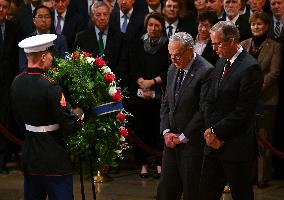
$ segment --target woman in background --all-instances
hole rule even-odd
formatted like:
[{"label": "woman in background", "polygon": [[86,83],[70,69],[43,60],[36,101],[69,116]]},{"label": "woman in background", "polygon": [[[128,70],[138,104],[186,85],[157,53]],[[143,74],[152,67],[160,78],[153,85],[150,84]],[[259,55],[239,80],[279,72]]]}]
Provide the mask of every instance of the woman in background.
[{"label": "woman in background", "polygon": [[[130,77],[131,81],[130,92],[130,96],[133,100],[132,111],[134,115],[134,129],[135,133],[145,144],[158,151],[162,151],[163,143],[163,137],[159,130],[160,120],[160,115],[159,117],[161,101],[166,83],[166,78],[168,67],[170,63],[167,46],[168,46],[168,38],[163,34],[165,30],[165,20],[161,14],[154,12],[145,16],[144,25],[147,32],[139,39],[130,46]],[[146,178],[149,176],[148,161],[150,154],[134,145],[135,154],[141,165],[140,178]],[[161,171],[161,158],[156,158],[157,171],[154,176],[158,178]]]},{"label": "woman in background", "polygon": [[[266,13],[262,12],[255,12],[250,18],[251,32],[252,30],[253,37],[248,39],[241,42],[241,45],[253,56],[257,59],[262,69],[264,76],[264,81],[260,98],[257,110],[259,114],[257,118],[257,122],[259,133],[270,142],[272,141],[272,136],[275,117],[276,109],[278,102],[279,93],[278,88],[278,84],[277,80],[280,73],[281,55],[281,45],[275,41],[266,37],[268,32],[270,20]],[[269,150],[264,147],[260,142],[259,147],[260,155],[258,158],[258,186],[261,188],[268,186],[268,182],[271,178],[272,167],[271,166],[271,154]]]}]

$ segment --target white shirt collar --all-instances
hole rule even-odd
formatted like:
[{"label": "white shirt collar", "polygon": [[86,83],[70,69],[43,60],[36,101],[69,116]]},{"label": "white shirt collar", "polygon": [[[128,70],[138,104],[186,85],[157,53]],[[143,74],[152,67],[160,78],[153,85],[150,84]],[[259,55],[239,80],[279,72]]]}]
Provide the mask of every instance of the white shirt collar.
[{"label": "white shirt collar", "polygon": [[185,68],[182,69],[185,71],[186,75],[188,71],[192,65],[196,57],[196,53],[194,51],[193,56],[193,58],[191,60],[187,65]]},{"label": "white shirt collar", "polygon": [[239,18],[239,14],[237,15],[231,20],[227,17],[229,16],[226,16],[226,21],[230,21],[235,24],[238,18]]},{"label": "white shirt collar", "polygon": [[240,47],[234,56],[229,60],[232,66],[233,63],[243,50],[243,48],[241,45]]},{"label": "white shirt collar", "polygon": [[[108,25],[104,31],[103,30],[103,35],[107,35],[108,29],[109,28]],[[102,32],[97,28],[99,27],[95,26],[96,35],[98,36],[99,32]]]},{"label": "white shirt collar", "polygon": [[[128,17],[129,20],[133,12],[133,8],[125,15]],[[123,18],[124,14],[120,9],[120,18]]]},{"label": "white shirt collar", "polygon": [[157,12],[161,13],[162,8],[160,3],[158,8],[154,10],[148,6],[149,13],[153,12]]},{"label": "white shirt collar", "polygon": [[[64,21],[67,11],[67,9],[61,14],[61,17]],[[56,9],[55,11],[55,16],[57,20],[58,13]]]},{"label": "white shirt collar", "polygon": [[173,29],[176,29],[179,21],[178,18],[174,23],[170,24],[166,21],[165,23],[166,27],[165,25],[166,29],[169,25],[173,26]]}]

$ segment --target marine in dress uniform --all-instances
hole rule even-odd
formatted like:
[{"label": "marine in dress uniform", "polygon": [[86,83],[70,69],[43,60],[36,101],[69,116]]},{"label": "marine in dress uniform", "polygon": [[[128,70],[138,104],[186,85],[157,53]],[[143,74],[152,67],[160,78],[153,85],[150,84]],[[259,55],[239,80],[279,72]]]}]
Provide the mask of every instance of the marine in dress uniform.
[{"label": "marine in dress uniform", "polygon": [[45,200],[48,195],[48,200],[71,200],[73,191],[72,168],[67,152],[64,148],[64,135],[70,134],[75,131],[80,127],[78,117],[74,114],[73,110],[65,100],[64,95],[60,86],[43,74],[43,71],[51,67],[52,59],[50,48],[57,36],[53,34],[44,34],[30,37],[20,42],[19,47],[24,48],[25,53],[27,54],[28,62],[27,72],[19,74],[14,80],[11,87],[11,103],[15,117],[19,125],[25,129],[25,140],[22,151],[22,168],[24,175],[24,200]]}]

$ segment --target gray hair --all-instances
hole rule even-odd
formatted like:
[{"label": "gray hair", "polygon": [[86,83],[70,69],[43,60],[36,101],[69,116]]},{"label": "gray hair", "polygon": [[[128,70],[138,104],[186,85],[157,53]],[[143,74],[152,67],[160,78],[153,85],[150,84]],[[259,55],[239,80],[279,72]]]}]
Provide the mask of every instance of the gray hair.
[{"label": "gray hair", "polygon": [[210,30],[210,34],[211,33],[219,31],[223,34],[223,40],[225,41],[231,38],[235,38],[234,39],[238,44],[240,37],[239,31],[235,24],[229,21],[220,21],[214,25]]},{"label": "gray hair", "polygon": [[174,41],[179,41],[185,49],[186,48],[192,48],[194,45],[194,41],[191,35],[185,32],[178,32],[174,34],[169,38],[169,43],[173,42]]},{"label": "gray hair", "polygon": [[107,7],[110,13],[111,11],[108,5],[109,4],[107,4],[103,1],[101,1],[95,0],[91,6],[90,11],[90,13],[91,17],[94,13],[94,10],[99,7]]}]

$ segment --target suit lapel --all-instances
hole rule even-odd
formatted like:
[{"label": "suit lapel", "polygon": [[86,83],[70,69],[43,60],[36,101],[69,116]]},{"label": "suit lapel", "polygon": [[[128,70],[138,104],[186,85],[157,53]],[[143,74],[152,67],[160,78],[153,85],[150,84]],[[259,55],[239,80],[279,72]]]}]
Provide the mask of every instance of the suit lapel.
[{"label": "suit lapel", "polygon": [[[194,77],[195,76],[197,63],[196,58],[195,60],[189,69],[185,77],[184,78],[184,79],[180,88],[177,98],[176,97],[175,107],[177,106],[184,92],[188,87],[189,83],[190,84]],[[175,96],[175,87],[174,90],[174,95],[172,96]]]},{"label": "suit lapel", "polygon": [[172,104],[174,108],[175,106],[175,87],[178,74],[178,71],[175,65],[174,68],[175,68],[173,73],[172,77],[171,81],[172,80],[171,84],[169,97],[172,103],[171,106]]},{"label": "suit lapel", "polygon": [[220,81],[219,87],[222,87],[229,79],[230,81],[230,78],[238,68],[241,64],[244,53],[245,50],[244,49],[241,53],[232,64],[230,69],[227,74],[223,79],[224,80]]}]

